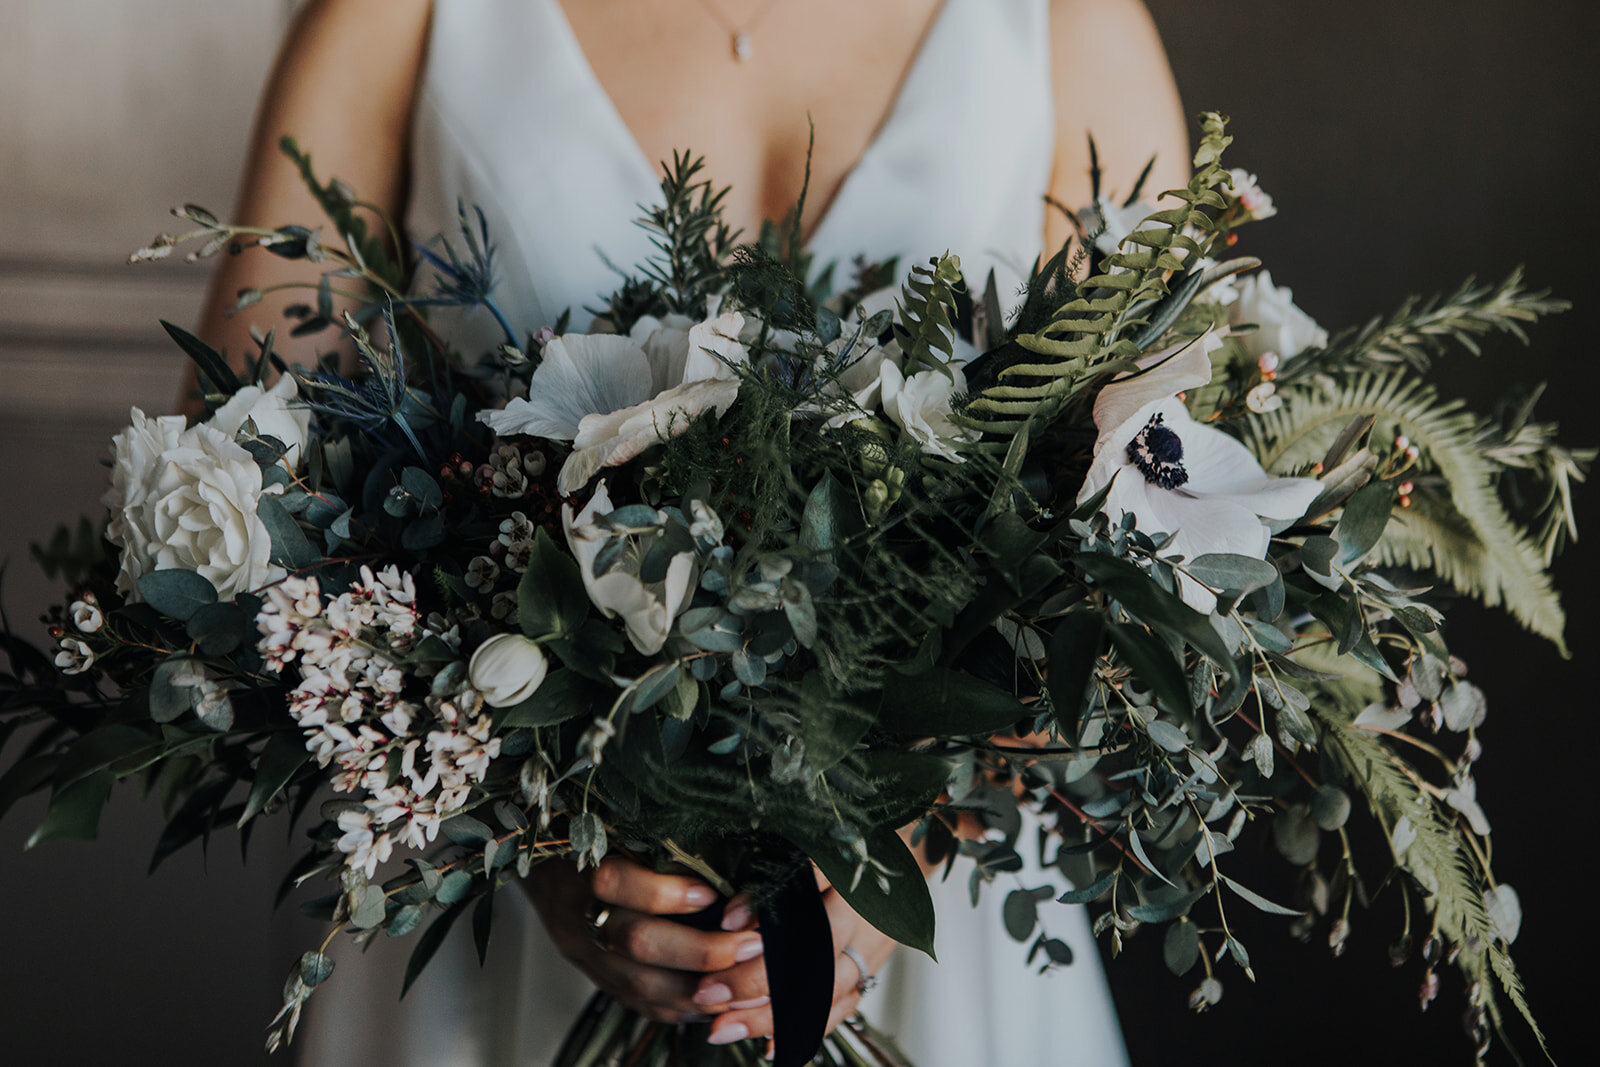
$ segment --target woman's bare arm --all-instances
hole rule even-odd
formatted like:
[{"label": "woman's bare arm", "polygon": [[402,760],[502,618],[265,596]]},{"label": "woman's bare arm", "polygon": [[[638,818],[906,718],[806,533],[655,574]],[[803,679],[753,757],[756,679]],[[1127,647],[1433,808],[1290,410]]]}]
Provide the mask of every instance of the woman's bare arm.
[{"label": "woman's bare arm", "polygon": [[[232,221],[249,226],[315,225],[324,218],[293,165],[277,148],[281,136],[291,133],[313,157],[321,178],[337,177],[398,220],[404,205],[409,127],[428,35],[431,0],[309,0],[295,16],[261,98]],[[281,291],[233,317],[226,314],[240,290],[298,281],[316,282],[322,272],[317,264],[285,260],[255,248],[217,261],[197,331],[209,344],[226,350],[232,366],[241,368],[256,350],[249,334],[252,323],[264,330],[281,324],[284,307],[307,299],[305,292]],[[202,410],[192,367],[186,370],[178,409],[192,415]],[[289,354],[309,364],[313,351]]]},{"label": "woman's bare arm", "polygon": [[[1051,21],[1057,138],[1051,196],[1074,211],[1091,203],[1089,137],[1092,133],[1099,153],[1104,192],[1125,197],[1153,154],[1156,162],[1144,187],[1144,199],[1153,201],[1161,191],[1185,186],[1190,176],[1188,124],[1157,28],[1141,0],[1052,0]],[[1071,233],[1070,223],[1053,207],[1047,214],[1046,251],[1053,254]]]}]

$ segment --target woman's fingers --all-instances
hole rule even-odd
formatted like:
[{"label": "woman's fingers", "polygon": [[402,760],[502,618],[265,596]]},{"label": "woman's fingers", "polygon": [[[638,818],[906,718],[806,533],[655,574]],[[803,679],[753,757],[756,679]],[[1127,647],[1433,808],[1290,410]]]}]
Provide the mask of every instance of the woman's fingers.
[{"label": "woman's fingers", "polygon": [[622,855],[605,858],[592,872],[590,882],[594,896],[603,903],[655,915],[689,914],[702,910],[716,901],[717,895],[711,887],[695,879],[677,875],[660,874]]},{"label": "woman's fingers", "polygon": [[[755,959],[724,970],[714,970],[700,979],[694,1001],[704,1007],[751,1002],[770,995],[770,991],[764,958]],[[854,944],[865,924],[838,893],[830,890],[824,894],[824,904],[828,914],[836,955],[844,945]],[[835,982],[843,981],[841,970],[852,973],[853,965],[846,958],[841,965],[836,959]],[[859,979],[851,976],[849,985],[852,990]],[[882,963],[874,958],[871,963]]]},{"label": "woman's fingers", "polygon": [[[773,1032],[773,1019],[769,998],[750,1005],[732,1005],[714,1021],[709,1040],[711,1044],[724,1044],[748,1038],[770,1037]],[[861,998],[858,988],[860,977],[855,964],[847,957],[842,956],[835,959],[833,1002],[827,1027],[829,1033],[854,1011]],[[695,1003],[703,1009],[717,1007],[705,1003],[702,998],[706,989],[703,985],[701,991],[696,994]]]},{"label": "woman's fingers", "polygon": [[681,971],[642,964],[599,944],[583,930],[569,926],[551,928],[551,935],[561,953],[579,966],[598,986],[653,1020],[664,1022],[682,1022],[689,1016],[703,1015],[706,1011],[693,1002],[694,976]]},{"label": "woman's fingers", "polygon": [[606,948],[628,959],[647,965],[691,972],[721,972],[759,959],[763,948],[760,936],[754,932],[703,932],[668,918],[660,918],[622,907],[613,907],[599,938]]}]

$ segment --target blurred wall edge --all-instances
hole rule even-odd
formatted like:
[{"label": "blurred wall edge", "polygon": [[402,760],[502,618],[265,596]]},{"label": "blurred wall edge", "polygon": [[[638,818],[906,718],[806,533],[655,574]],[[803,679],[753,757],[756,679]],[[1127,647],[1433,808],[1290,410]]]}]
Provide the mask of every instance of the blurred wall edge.
[{"label": "blurred wall edge", "polygon": [[[0,0],[0,372],[0,559],[10,559],[3,600],[15,623],[27,623],[59,594],[29,564],[26,545],[94,508],[107,478],[101,460],[132,405],[165,414],[175,397],[181,361],[157,322],[193,323],[206,271],[177,262],[126,266],[128,253],[175,224],[166,209],[188,200],[227,213],[257,92],[292,6],[279,0]],[[99,844],[52,843],[25,854],[23,844],[43,805],[23,805],[0,826],[0,929],[8,961],[0,974],[0,1059],[9,1065],[265,1063],[260,1040],[294,949],[274,941],[270,894],[285,851],[279,834],[255,841],[247,878],[232,832],[218,833],[206,873],[199,854],[178,857],[149,878],[144,871],[162,824],[159,807],[129,792],[108,808]]]}]

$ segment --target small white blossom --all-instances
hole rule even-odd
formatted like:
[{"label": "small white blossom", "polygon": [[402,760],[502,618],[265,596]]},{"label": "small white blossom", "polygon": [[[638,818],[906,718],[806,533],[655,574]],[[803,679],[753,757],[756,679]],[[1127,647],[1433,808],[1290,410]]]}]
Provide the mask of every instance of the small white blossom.
[{"label": "small white blossom", "polygon": [[1254,220],[1263,220],[1277,214],[1273,198],[1261,188],[1255,175],[1248,172],[1241,168],[1235,168],[1229,171],[1230,184],[1235,196],[1250,218]]},{"label": "small white blossom", "polygon": [[55,665],[63,674],[70,675],[82,674],[92,667],[96,659],[94,651],[87,643],[76,637],[66,635],[60,639],[60,647],[54,658]]},{"label": "small white blossom", "polygon": [[92,599],[76,600],[70,606],[70,614],[74,627],[81,633],[94,633],[99,631],[104,623],[104,617],[97,604]]},{"label": "small white blossom", "polygon": [[469,589],[486,592],[493,588],[500,574],[500,566],[489,556],[478,556],[469,561],[464,580]]}]

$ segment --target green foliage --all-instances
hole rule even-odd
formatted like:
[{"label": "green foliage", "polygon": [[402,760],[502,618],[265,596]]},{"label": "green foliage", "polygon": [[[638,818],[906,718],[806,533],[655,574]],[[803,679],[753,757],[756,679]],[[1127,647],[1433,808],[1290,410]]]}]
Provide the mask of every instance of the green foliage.
[{"label": "green foliage", "polygon": [[931,260],[928,266],[914,265],[902,289],[899,302],[900,320],[896,325],[896,336],[900,341],[905,361],[905,371],[908,376],[919,369],[941,369],[952,359],[954,330],[951,319],[962,280],[959,258],[947,253]]},{"label": "green foliage", "polygon": [[[1227,207],[1217,188],[1228,180],[1219,162],[1229,143],[1224,116],[1209,112],[1202,117],[1203,137],[1194,159],[1195,171],[1187,188],[1170,192],[1182,205],[1153,213],[1101,265],[1102,270],[1069,289],[1072,295],[1058,306],[1049,322],[1015,340],[1032,359],[1012,363],[999,371],[999,381],[978,394],[965,409],[971,426],[1006,440],[1017,435],[1025,425],[1048,425],[1092,375],[1126,367],[1118,362],[1136,357],[1142,351],[1132,336],[1169,292],[1170,277],[1208,253],[1217,226],[1213,213]],[[1064,257],[1059,257],[1051,282],[1066,293]],[[1004,451],[1004,442],[990,445]]]},{"label": "green foliage", "polygon": [[[1355,726],[1335,712],[1320,718],[1338,760],[1364,794],[1388,837],[1396,864],[1422,888],[1421,900],[1434,921],[1434,929],[1458,954],[1454,962],[1470,983],[1478,983],[1496,1028],[1503,1028],[1502,1014],[1492,991],[1497,989],[1512,1001],[1543,1047],[1545,1039],[1529,1010],[1519,976],[1485,909],[1483,893],[1496,884],[1479,848],[1465,840],[1470,831],[1462,825],[1462,818],[1419,787],[1417,775],[1371,732]],[[1407,834],[1397,839],[1397,830],[1403,819]]]},{"label": "green foliage", "polygon": [[398,256],[402,254],[400,249],[389,249],[381,238],[370,233],[367,220],[358,213],[361,209],[377,210],[372,206],[359,201],[346,186],[336,180],[324,183],[317,177],[310,154],[303,151],[294,137],[286,135],[279,142],[280,149],[297,167],[305,184],[346,242],[350,250],[379,278],[386,282],[394,291],[404,287],[403,269]]},{"label": "green foliage", "polygon": [[1426,371],[1434,360],[1456,345],[1475,355],[1481,354],[1480,339],[1494,333],[1510,334],[1525,345],[1530,342],[1525,329],[1546,316],[1570,309],[1569,302],[1550,298],[1548,290],[1533,292],[1525,287],[1520,267],[1497,285],[1480,285],[1471,277],[1447,297],[1424,300],[1409,299],[1387,318],[1374,318],[1361,327],[1344,331],[1332,338],[1324,348],[1288,365],[1285,377],[1307,375],[1325,368],[1342,368],[1361,364],[1380,371],[1402,363],[1418,371]]},{"label": "green foliage", "polygon": [[1330,384],[1280,390],[1284,406],[1246,422],[1242,437],[1268,472],[1283,474],[1305,469],[1321,458],[1352,417],[1376,416],[1379,439],[1405,435],[1420,451],[1418,479],[1435,472],[1449,495],[1421,492],[1388,525],[1372,553],[1373,559],[1435,573],[1459,590],[1491,606],[1504,605],[1521,623],[1563,648],[1564,615],[1537,545],[1533,544],[1506,511],[1494,489],[1494,468],[1480,449],[1476,421],[1456,402],[1441,402],[1435,389],[1400,371],[1358,374]]},{"label": "green foliage", "polygon": [[[679,312],[697,316],[704,312],[706,299],[723,286],[722,265],[739,236],[722,219],[722,205],[730,188],[717,189],[703,174],[705,158],[675,151],[670,167],[663,164],[660,204],[647,208],[640,222],[656,251],[642,266],[643,280],[653,286],[660,312]],[[614,322],[619,331],[624,333],[633,326],[631,320]]]}]

